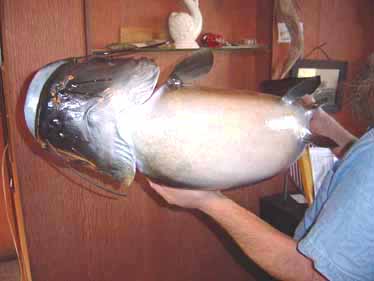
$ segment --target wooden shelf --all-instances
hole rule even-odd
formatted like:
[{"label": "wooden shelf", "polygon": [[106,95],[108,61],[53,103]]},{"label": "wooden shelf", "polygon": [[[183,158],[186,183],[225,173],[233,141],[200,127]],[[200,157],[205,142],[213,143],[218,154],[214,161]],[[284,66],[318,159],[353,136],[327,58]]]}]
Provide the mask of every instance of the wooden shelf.
[{"label": "wooden shelf", "polygon": [[[195,51],[204,48],[192,49],[178,49],[171,47],[143,47],[145,48],[122,49],[105,49],[93,50],[92,53],[94,55],[108,55],[122,53],[130,53],[153,52],[182,52]],[[252,46],[231,46],[216,48],[209,48],[215,52],[244,52],[259,53],[263,53],[270,52],[270,48],[265,45],[254,45]]]}]

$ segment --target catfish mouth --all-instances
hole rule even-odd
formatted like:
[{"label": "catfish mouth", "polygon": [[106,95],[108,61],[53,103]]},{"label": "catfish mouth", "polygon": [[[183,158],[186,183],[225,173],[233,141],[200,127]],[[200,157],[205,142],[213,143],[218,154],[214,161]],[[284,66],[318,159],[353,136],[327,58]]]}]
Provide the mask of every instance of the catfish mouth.
[{"label": "catfish mouth", "polygon": [[44,67],[37,72],[31,82],[29,87],[27,91],[26,99],[24,107],[24,113],[26,124],[29,130],[35,138],[37,134],[37,123],[39,112],[39,105],[43,89],[46,84],[48,80],[57,69],[62,65],[67,63],[67,60],[61,60],[63,61],[58,61],[50,64]]}]

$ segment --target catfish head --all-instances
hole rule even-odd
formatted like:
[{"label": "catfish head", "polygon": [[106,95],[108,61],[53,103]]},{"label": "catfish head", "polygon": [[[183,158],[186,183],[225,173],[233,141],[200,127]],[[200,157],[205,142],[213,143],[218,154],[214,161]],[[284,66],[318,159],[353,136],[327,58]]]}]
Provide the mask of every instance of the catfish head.
[{"label": "catfish head", "polygon": [[78,161],[127,185],[133,181],[136,169],[136,161],[133,151],[131,136],[126,136],[118,130],[118,124],[129,122],[131,120],[123,120],[123,112],[143,103],[153,94],[160,73],[159,68],[152,60],[144,58],[137,59],[131,58],[119,58],[115,59],[101,58],[96,58],[80,62],[75,59],[63,60],[47,65],[37,72],[32,81],[28,90],[24,111],[28,129],[42,146],[59,155],[69,162]]}]

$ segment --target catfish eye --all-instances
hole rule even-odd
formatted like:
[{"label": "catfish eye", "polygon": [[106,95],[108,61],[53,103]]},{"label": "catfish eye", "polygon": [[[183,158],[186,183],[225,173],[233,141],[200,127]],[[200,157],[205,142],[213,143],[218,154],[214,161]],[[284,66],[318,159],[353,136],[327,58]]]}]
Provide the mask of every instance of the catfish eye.
[{"label": "catfish eye", "polygon": [[59,119],[60,118],[54,118],[51,120],[51,124],[57,126],[61,124],[61,123]]},{"label": "catfish eye", "polygon": [[60,128],[61,126],[61,120],[59,118],[55,117],[52,119],[51,119],[49,123],[50,127],[55,128]]}]

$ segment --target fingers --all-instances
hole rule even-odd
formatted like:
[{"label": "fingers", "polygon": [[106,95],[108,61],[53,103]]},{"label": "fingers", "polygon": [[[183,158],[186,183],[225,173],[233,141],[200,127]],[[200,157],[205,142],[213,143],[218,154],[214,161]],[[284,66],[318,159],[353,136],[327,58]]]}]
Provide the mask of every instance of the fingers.
[{"label": "fingers", "polygon": [[169,203],[169,204],[187,208],[193,208],[194,206],[194,202],[198,201],[200,197],[204,194],[200,191],[200,192],[190,190],[178,189],[172,188],[157,184],[153,182],[148,179],[151,188],[155,190],[161,197]]},{"label": "fingers", "polygon": [[167,201],[168,201],[166,197],[167,197],[167,195],[164,189],[167,187],[164,187],[155,183],[148,179],[147,180],[151,188],[153,189],[159,194]]},{"label": "fingers", "polygon": [[313,96],[311,95],[304,95],[302,98],[303,102],[308,105],[311,104],[315,103],[316,102]]},{"label": "fingers", "polygon": [[191,190],[179,188],[172,188],[157,184],[148,179],[147,179],[151,188],[154,190],[170,204],[175,205],[186,208],[194,208],[198,209],[206,204],[210,201],[219,199],[226,198],[223,194],[218,191],[202,190],[196,189],[198,190]]},{"label": "fingers", "polygon": [[151,188],[155,189],[156,191],[160,190],[161,186],[153,182],[149,179],[147,179],[148,182]]}]

